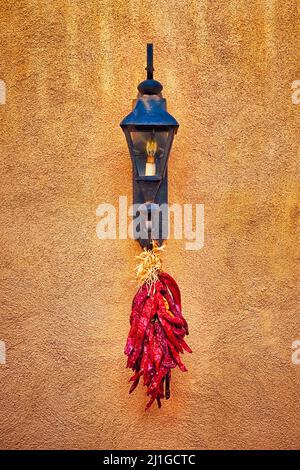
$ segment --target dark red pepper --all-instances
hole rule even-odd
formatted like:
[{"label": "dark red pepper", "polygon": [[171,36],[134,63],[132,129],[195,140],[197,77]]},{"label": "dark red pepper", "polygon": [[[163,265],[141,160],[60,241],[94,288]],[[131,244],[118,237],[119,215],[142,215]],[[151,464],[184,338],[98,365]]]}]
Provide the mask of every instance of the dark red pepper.
[{"label": "dark red pepper", "polygon": [[135,372],[130,380],[132,382],[129,392],[130,394],[137,386],[141,377],[147,389],[147,394],[150,398],[146,406],[147,410],[155,400],[159,408],[161,407],[161,400],[170,398],[171,369],[178,366],[182,372],[187,370],[180,358],[180,352],[187,351],[192,351],[183,339],[188,330],[187,324],[181,312],[181,297],[179,288],[173,278],[166,273],[162,273],[150,290],[145,284],[140,288],[133,300],[130,322],[131,326],[124,352],[128,357],[127,365]]}]

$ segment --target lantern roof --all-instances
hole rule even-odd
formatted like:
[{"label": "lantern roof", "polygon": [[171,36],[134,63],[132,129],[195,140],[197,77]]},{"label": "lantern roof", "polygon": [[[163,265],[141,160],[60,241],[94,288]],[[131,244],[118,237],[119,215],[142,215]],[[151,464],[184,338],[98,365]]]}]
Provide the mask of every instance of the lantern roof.
[{"label": "lantern roof", "polygon": [[131,113],[124,118],[120,124],[122,128],[123,127],[132,125],[135,126],[147,126],[178,127],[179,125],[175,118],[171,114],[167,112],[166,107],[166,99],[158,95],[143,95],[134,100],[134,107]]},{"label": "lantern roof", "polygon": [[147,79],[141,82],[138,86],[139,96],[133,103],[133,110],[124,118],[120,124],[122,128],[129,126],[148,126],[171,127],[178,127],[179,125],[175,118],[171,114],[167,112],[166,99],[162,97],[161,92],[163,88],[160,82],[153,79],[153,73],[154,69],[153,64],[153,44],[147,44]]}]

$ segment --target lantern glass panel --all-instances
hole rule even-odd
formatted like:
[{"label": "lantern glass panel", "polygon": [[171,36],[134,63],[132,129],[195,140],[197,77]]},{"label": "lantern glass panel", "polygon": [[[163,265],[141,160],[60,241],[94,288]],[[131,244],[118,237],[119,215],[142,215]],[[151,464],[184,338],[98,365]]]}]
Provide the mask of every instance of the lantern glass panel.
[{"label": "lantern glass panel", "polygon": [[131,137],[138,176],[142,177],[145,176],[151,176],[162,177],[163,175],[167,156],[165,151],[167,145],[169,130],[135,130],[131,132]]}]

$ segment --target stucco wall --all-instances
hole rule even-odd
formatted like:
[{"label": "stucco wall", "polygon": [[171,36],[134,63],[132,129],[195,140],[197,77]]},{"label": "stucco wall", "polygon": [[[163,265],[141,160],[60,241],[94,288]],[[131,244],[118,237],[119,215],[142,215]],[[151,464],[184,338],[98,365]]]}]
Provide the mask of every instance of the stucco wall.
[{"label": "stucco wall", "polygon": [[[291,343],[300,337],[299,314],[299,129],[300,107],[291,102],[291,83],[299,77],[299,10],[297,1],[119,0],[70,1],[2,0],[0,6],[0,79],[6,82],[6,104],[0,106],[1,170],[1,308],[0,339],[6,343],[6,365],[0,365],[1,385],[0,448],[157,448],[298,448],[300,438],[300,367],[291,362]],[[119,122],[129,110],[138,83],[144,76],[146,42],[155,44],[155,76],[162,81],[169,108],[181,125],[170,160],[170,202],[205,204],[205,247],[199,251],[185,251],[183,241],[168,241],[163,267],[178,279],[191,332],[189,341],[194,353],[186,358],[188,374],[174,373],[172,399],[162,407],[144,414],[145,396],[142,388],[129,397],[123,345],[127,334],[131,300],[135,290],[133,271],[140,246],[131,240],[99,240],[96,235],[96,207],[102,202],[117,204],[119,195],[131,196],[131,165]]]}]

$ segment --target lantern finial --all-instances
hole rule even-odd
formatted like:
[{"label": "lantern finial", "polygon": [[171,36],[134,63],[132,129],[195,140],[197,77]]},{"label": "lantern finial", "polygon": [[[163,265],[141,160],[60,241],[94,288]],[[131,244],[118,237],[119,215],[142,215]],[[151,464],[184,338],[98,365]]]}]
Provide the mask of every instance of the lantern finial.
[{"label": "lantern finial", "polygon": [[153,79],[153,74],[154,70],[153,63],[153,44],[148,42],[147,47],[147,65],[145,69],[147,72],[147,79],[142,82],[138,85],[138,91],[139,91],[141,95],[158,95],[162,92],[163,87],[160,82],[157,81]]},{"label": "lantern finial", "polygon": [[153,45],[152,43],[148,43],[147,46],[147,64],[146,68],[147,72],[147,80],[153,80],[153,74],[154,70],[153,63]]}]

